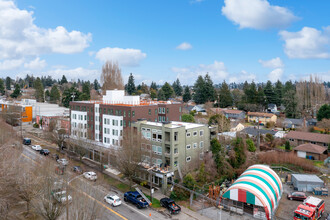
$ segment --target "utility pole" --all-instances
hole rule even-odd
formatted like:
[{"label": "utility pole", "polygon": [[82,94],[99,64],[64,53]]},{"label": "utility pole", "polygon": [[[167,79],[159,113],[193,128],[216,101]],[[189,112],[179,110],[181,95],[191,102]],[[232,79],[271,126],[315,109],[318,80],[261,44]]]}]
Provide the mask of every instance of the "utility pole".
[{"label": "utility pole", "polygon": [[75,92],[73,92],[71,96],[72,98],[73,103],[74,102],[75,94]]},{"label": "utility pole", "polygon": [[151,203],[153,202],[152,197],[152,189],[153,185],[152,172],[152,166],[153,168],[152,164],[152,160],[153,150],[151,145],[150,154],[150,168],[148,169],[150,178],[150,191]]},{"label": "utility pole", "polygon": [[258,134],[257,139],[257,147],[260,152],[260,137],[259,124],[260,124],[259,121],[259,117],[257,117],[258,129],[257,127],[258,131],[257,129],[257,136]]}]

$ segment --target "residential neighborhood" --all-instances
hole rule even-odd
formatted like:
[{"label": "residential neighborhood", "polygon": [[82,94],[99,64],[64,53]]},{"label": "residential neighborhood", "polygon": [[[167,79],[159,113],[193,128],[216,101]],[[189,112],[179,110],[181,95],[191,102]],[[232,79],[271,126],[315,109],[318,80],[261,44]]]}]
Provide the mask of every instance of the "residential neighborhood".
[{"label": "residential neighborhood", "polygon": [[44,1],[0,0],[0,213],[0,219],[9,220],[145,220],[149,219],[210,220],[246,220],[259,219],[330,220],[330,114],[329,41],[327,22],[329,3],[317,5],[310,2],[277,2],[266,0],[245,0],[121,1],[80,2]]}]

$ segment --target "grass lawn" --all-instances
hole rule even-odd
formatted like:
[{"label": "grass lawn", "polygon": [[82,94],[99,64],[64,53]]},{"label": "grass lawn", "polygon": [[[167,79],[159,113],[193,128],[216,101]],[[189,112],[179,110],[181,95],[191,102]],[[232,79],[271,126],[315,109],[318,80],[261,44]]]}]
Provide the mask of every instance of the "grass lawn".
[{"label": "grass lawn", "polygon": [[[280,145],[282,146],[276,146],[276,148],[286,150],[285,147],[285,145]],[[292,150],[292,146],[290,146],[290,150]]]},{"label": "grass lawn", "polygon": [[104,175],[103,175],[105,180],[111,185],[115,187],[119,190],[124,193],[130,190],[129,186],[115,179],[108,177],[110,176]]},{"label": "grass lawn", "polygon": [[[154,198],[153,197],[152,206],[154,208],[161,208],[160,201],[158,199]],[[147,195],[145,196],[150,200],[151,197]]]},{"label": "grass lawn", "polygon": [[324,168],[324,163],[325,162],[321,161],[314,160],[314,162],[313,160],[314,166],[321,168]]}]

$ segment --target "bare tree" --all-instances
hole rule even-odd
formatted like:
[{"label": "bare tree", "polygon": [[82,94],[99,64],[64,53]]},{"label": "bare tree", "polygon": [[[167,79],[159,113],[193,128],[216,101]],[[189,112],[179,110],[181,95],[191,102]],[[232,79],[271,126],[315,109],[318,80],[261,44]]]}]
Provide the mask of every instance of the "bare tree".
[{"label": "bare tree", "polygon": [[103,65],[102,69],[101,80],[103,94],[105,94],[107,89],[108,90],[119,89],[121,90],[124,89],[124,85],[122,76],[121,71],[117,62],[116,63],[110,62],[112,61],[108,61]]},{"label": "bare tree", "polygon": [[64,143],[66,136],[66,130],[64,129],[53,129],[53,131],[47,133],[47,136],[49,139],[50,140],[58,146],[60,151],[61,151],[64,145]]}]

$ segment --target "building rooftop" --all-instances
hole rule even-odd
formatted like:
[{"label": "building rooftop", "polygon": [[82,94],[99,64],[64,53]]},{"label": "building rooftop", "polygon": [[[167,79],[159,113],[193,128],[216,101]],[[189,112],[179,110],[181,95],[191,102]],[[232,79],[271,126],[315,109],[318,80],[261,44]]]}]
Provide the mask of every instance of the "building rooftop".
[{"label": "building rooftop", "polygon": [[259,117],[257,116],[262,117],[271,117],[275,115],[271,113],[261,112],[248,112],[248,115],[251,116],[255,116]]},{"label": "building rooftop", "polygon": [[199,127],[201,127],[205,126],[204,124],[188,123],[186,122],[172,121],[168,123],[166,123],[154,122],[146,121],[148,122],[144,122],[144,124],[155,126],[157,126],[162,127],[163,125],[170,128],[178,128],[183,126],[187,129],[191,129]]},{"label": "building rooftop", "polygon": [[274,135],[278,132],[276,131],[274,131],[262,129],[257,130],[259,129],[252,127],[246,127],[248,128],[244,128],[241,132],[254,136],[257,136],[258,135],[258,131],[259,131],[261,135],[266,135],[264,134],[271,133],[269,134]]},{"label": "building rooftop", "polygon": [[294,176],[296,180],[297,178],[297,181],[306,182],[324,183],[323,180],[321,180],[318,176],[314,175],[304,174],[292,174],[293,178]]},{"label": "building rooftop", "polygon": [[292,131],[290,131],[286,136],[286,138],[293,139],[305,140],[315,142],[327,143],[326,144],[330,143],[330,135],[324,134],[314,133],[310,132]]},{"label": "building rooftop", "polygon": [[232,109],[215,108],[213,108],[209,109],[215,113],[220,113],[235,114],[241,114],[243,111],[242,110]]},{"label": "building rooftop", "polygon": [[312,153],[323,154],[323,152],[327,150],[327,147],[323,147],[315,144],[306,143],[308,144],[303,144],[298,146],[293,149],[296,151],[301,151],[308,152]]}]

